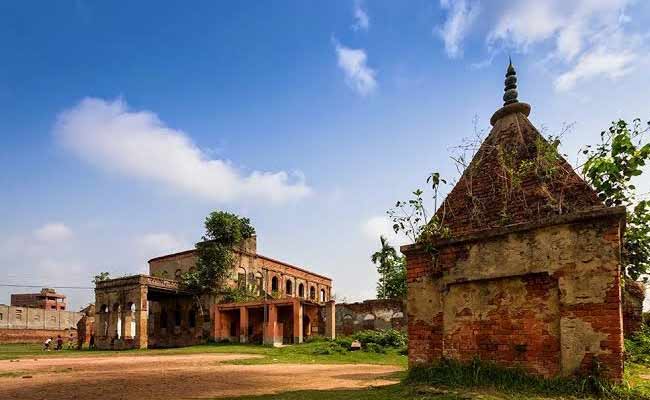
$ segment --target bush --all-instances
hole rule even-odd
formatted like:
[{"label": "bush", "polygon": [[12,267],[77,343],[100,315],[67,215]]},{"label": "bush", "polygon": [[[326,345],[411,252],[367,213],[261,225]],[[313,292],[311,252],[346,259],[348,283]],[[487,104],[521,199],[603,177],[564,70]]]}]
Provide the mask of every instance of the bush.
[{"label": "bush", "polygon": [[348,351],[336,343],[331,341],[327,342],[328,341],[322,341],[324,342],[319,342],[314,345],[311,350],[311,354],[318,355],[325,355],[344,354]]},{"label": "bush", "polygon": [[369,352],[384,354],[386,353],[386,349],[382,346],[376,343],[367,343],[365,347],[364,346],[364,351]]},{"label": "bush", "polygon": [[345,337],[343,338],[336,338],[334,342],[344,349],[350,349],[350,348],[352,344],[352,339]]},{"label": "bush", "polygon": [[362,343],[362,346],[366,347],[370,342],[384,347],[401,348],[407,345],[407,339],[406,334],[398,330],[392,329],[388,329],[386,330],[366,330],[358,332],[352,336],[353,339],[358,340]]},{"label": "bush", "polygon": [[650,364],[650,327],[644,324],[639,332],[629,339],[625,339],[625,348],[626,360],[631,362],[643,364]]}]

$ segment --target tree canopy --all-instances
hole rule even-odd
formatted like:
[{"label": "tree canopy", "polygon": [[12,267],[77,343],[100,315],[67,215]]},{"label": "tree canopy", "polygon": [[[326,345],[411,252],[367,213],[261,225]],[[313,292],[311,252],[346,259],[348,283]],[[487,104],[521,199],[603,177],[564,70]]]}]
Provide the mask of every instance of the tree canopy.
[{"label": "tree canopy", "polygon": [[184,274],[182,280],[184,287],[196,294],[218,294],[223,291],[234,264],[233,248],[240,245],[255,234],[255,230],[249,219],[238,215],[222,211],[215,211],[205,218],[205,232],[200,242],[196,244],[197,261],[195,270]]}]

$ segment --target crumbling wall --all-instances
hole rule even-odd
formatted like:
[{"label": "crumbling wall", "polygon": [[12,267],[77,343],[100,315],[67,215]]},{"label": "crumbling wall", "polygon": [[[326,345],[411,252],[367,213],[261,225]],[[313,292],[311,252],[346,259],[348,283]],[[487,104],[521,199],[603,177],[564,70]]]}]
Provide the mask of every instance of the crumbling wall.
[{"label": "crumbling wall", "polygon": [[406,246],[401,249],[407,256],[408,278],[408,312],[409,360],[411,365],[431,363],[444,357],[467,360],[477,357],[507,366],[517,366],[543,376],[571,375],[589,370],[595,357],[607,368],[606,374],[617,381],[622,378],[622,332],[620,270],[620,210],[605,209],[598,212],[552,218],[532,223],[470,235],[436,243],[437,254],[435,258],[421,246]]},{"label": "crumbling wall", "polygon": [[645,296],[645,286],[640,282],[636,282],[630,279],[626,279],[623,288],[623,326],[625,337],[630,337],[641,329],[643,322],[643,304]]},{"label": "crumbling wall", "polygon": [[375,300],[366,300],[362,302],[352,303],[342,303],[336,304],[335,318],[336,320],[336,331],[338,335],[346,336],[362,330],[396,329],[406,331],[407,321],[404,302],[400,300],[396,300],[377,299]]}]

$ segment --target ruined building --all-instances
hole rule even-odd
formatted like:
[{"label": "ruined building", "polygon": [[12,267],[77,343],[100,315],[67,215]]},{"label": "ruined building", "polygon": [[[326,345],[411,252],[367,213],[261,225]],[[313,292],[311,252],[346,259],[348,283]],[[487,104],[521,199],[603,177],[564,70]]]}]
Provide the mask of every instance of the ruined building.
[{"label": "ruined building", "polygon": [[60,293],[56,293],[55,289],[49,288],[43,288],[39,293],[19,294],[11,294],[11,306],[22,307],[28,307],[52,310],[66,310],[66,305],[65,301],[66,296]]},{"label": "ruined building", "polygon": [[545,377],[567,376],[590,371],[596,359],[605,369],[605,375],[614,380],[620,380],[623,372],[623,329],[621,311],[620,256],[625,214],[624,207],[606,207],[592,190],[557,152],[554,144],[544,139],[528,119],[531,107],[518,101],[516,73],[511,63],[506,74],[505,105],[490,118],[493,128],[436,214],[442,228],[434,238],[426,242],[401,247],[407,258],[409,359],[411,365],[432,363],[444,357],[468,362],[476,357],[506,366],[516,366]]},{"label": "ruined building", "polygon": [[232,287],[240,286],[255,290],[260,297],[253,301],[234,303],[223,303],[221,299],[205,295],[199,301],[189,293],[185,292],[179,282],[182,274],[195,268],[197,258],[194,250],[157,257],[149,261],[150,275],[138,275],[98,282],[96,286],[95,341],[97,347],[107,349],[170,347],[190,345],[205,342],[208,338],[218,341],[226,340],[247,343],[300,343],[307,337],[315,335],[334,337],[334,302],[331,298],[332,280],[299,267],[258,254],[256,250],[256,238],[252,237],[234,251],[236,261],[230,278],[226,284]]}]

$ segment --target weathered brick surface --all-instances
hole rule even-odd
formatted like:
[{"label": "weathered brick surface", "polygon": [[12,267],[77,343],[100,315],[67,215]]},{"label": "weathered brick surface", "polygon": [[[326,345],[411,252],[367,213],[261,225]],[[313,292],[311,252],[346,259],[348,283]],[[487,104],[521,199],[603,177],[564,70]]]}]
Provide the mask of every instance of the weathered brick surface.
[{"label": "weathered brick surface", "polygon": [[[604,366],[606,377],[620,381],[623,370],[623,330],[620,273],[620,240],[625,210],[621,208],[607,208],[561,157],[545,157],[543,161],[552,164],[540,165],[540,149],[546,148],[542,138],[522,112],[526,107],[512,105],[500,110],[492,131],[463,176],[437,212],[451,232],[450,238],[434,240],[429,246],[415,245],[401,247],[407,258],[409,357],[410,364],[430,363],[445,357],[468,361],[476,357],[508,366],[517,366],[543,376],[567,376],[589,372],[595,359]],[[514,179],[512,172],[522,164],[526,172]],[[425,249],[432,246],[436,252],[428,253]]]},{"label": "weathered brick surface", "polygon": [[6,344],[11,343],[42,343],[49,337],[56,339],[58,335],[62,336],[66,345],[70,339],[72,333],[72,340],[76,346],[77,337],[77,333],[75,329],[54,330],[42,329],[0,329],[0,343]]},{"label": "weathered brick surface", "polygon": [[626,337],[630,337],[640,330],[643,323],[643,304],[645,296],[645,286],[640,282],[636,282],[627,279],[623,287],[623,318],[624,332]]}]

